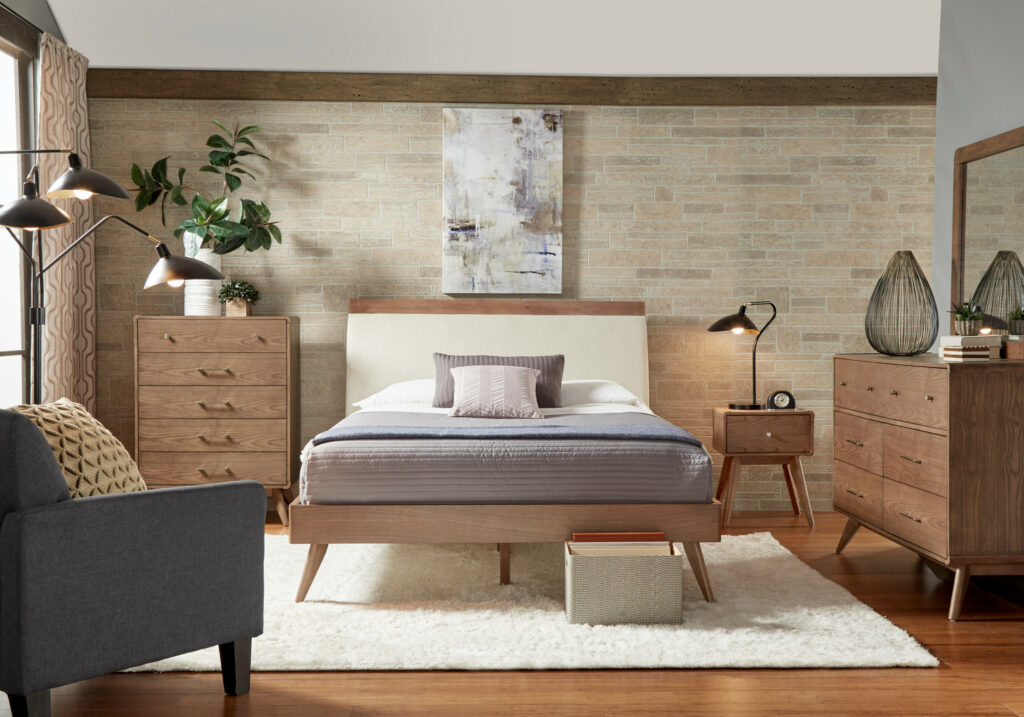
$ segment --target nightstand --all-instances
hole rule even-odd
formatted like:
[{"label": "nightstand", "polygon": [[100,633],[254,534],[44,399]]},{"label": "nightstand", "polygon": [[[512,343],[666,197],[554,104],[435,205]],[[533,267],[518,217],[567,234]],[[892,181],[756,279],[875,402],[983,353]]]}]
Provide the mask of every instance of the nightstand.
[{"label": "nightstand", "polygon": [[723,501],[722,528],[728,527],[731,518],[737,483],[743,465],[781,465],[783,470],[794,513],[798,515],[803,512],[810,528],[815,525],[800,457],[814,455],[814,415],[812,411],[792,410],[738,410],[719,407],[714,409],[713,434],[713,447],[725,456],[715,499]]}]

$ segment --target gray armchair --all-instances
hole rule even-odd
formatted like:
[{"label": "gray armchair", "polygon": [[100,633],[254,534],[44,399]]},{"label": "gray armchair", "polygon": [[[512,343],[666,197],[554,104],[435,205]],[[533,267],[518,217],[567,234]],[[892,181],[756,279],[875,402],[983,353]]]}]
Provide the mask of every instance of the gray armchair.
[{"label": "gray armchair", "polygon": [[225,692],[234,695],[248,693],[251,641],[263,628],[263,532],[266,504],[264,487],[252,481],[71,499],[64,478],[43,435],[28,418],[0,410],[0,689],[8,694],[13,715],[48,716],[50,688],[219,644]]}]

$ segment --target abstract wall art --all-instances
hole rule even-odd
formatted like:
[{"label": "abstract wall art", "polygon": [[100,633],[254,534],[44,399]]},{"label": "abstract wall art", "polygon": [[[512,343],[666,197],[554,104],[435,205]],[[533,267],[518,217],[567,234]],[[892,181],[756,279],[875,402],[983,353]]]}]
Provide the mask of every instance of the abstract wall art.
[{"label": "abstract wall art", "polygon": [[562,292],[562,112],[554,110],[478,108],[444,108],[443,113],[443,223],[442,291],[451,294],[511,293],[520,294],[556,294]]}]

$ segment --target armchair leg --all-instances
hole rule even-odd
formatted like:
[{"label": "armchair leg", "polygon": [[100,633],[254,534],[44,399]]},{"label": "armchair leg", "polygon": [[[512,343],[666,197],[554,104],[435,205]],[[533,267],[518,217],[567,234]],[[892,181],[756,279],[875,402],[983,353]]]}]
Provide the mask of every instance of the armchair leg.
[{"label": "armchair leg", "polygon": [[235,696],[247,694],[250,689],[251,646],[252,638],[247,638],[219,645],[224,690],[226,694]]},{"label": "armchair leg", "polygon": [[49,690],[43,690],[26,696],[10,694],[8,695],[12,717],[50,717],[51,712],[50,707],[50,694]]}]

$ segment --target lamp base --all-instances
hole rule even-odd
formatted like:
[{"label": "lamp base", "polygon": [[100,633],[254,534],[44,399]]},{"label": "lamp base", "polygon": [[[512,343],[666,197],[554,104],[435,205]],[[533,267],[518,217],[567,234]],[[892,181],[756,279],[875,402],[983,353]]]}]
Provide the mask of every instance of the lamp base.
[{"label": "lamp base", "polygon": [[765,405],[757,403],[735,402],[729,403],[729,408],[735,410],[765,410]]}]

